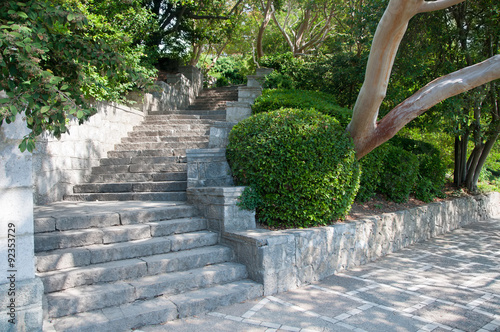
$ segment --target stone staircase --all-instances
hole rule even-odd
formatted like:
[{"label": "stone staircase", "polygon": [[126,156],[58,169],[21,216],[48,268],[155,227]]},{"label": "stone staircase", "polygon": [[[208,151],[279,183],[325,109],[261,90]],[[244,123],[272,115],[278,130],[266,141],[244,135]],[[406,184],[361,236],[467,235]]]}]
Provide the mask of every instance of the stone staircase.
[{"label": "stone staircase", "polygon": [[234,262],[235,257],[231,248],[219,244],[219,234],[208,230],[206,220],[198,216],[196,208],[186,203],[186,149],[206,147],[210,121],[223,120],[223,100],[235,95],[234,89],[205,91],[190,108],[164,114],[148,115],[143,123],[134,129],[99,166],[92,169],[92,183],[75,186],[75,193],[66,197],[66,201],[35,208],[35,245],[37,274],[45,286],[45,331],[125,331],[145,325],[155,324],[212,310],[219,306],[242,301],[263,295],[263,286],[248,279],[245,266]]},{"label": "stone staircase", "polygon": [[191,106],[182,110],[171,110],[167,112],[153,112],[147,116],[141,125],[134,127],[132,132],[128,133],[128,137],[123,138],[121,144],[117,144],[114,151],[108,152],[108,158],[100,159],[100,166],[93,167],[89,183],[73,186],[74,194],[64,196],[64,200],[75,201],[142,200],[149,201],[186,201],[187,174],[186,149],[208,148],[209,129],[213,121],[225,121],[225,107],[226,101],[237,100],[238,96],[237,86],[204,90]]}]

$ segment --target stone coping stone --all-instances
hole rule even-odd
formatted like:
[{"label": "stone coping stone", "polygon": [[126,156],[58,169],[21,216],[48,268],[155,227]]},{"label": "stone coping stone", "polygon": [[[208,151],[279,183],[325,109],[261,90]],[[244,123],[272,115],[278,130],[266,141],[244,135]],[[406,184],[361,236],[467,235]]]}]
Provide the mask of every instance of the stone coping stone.
[{"label": "stone coping stone", "polygon": [[221,241],[235,250],[238,262],[246,265],[252,279],[263,284],[265,295],[280,293],[323,279],[338,272],[364,264],[408,246],[448,232],[474,222],[500,216],[500,193],[491,193],[487,195],[458,198],[453,200],[434,203],[412,209],[378,215],[349,222],[341,222],[328,226],[303,229],[291,229],[276,231],[261,229],[242,230],[223,233]]}]

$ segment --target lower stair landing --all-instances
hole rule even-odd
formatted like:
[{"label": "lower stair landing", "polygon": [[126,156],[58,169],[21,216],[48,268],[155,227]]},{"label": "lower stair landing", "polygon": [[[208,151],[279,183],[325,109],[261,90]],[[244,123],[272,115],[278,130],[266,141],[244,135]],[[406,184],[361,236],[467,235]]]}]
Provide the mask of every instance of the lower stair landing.
[{"label": "lower stair landing", "polygon": [[249,279],[245,266],[234,262],[235,256],[232,248],[218,244],[219,235],[207,229],[206,219],[200,218],[194,207],[182,201],[163,202],[157,201],[128,201],[76,202],[64,201],[45,206],[36,206],[34,213],[36,264],[37,274],[45,286],[44,331],[126,331],[146,325],[157,324],[214,310],[218,307],[240,302],[263,295],[263,286]]}]

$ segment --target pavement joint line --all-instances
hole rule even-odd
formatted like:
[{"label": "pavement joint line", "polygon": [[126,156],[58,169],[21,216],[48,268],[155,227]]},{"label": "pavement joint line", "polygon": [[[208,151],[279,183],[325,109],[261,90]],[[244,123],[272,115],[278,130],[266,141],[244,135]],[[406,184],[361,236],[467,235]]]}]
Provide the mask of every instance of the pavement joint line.
[{"label": "pavement joint line", "polygon": [[480,329],[483,329],[489,331],[493,331],[499,327],[498,325],[494,324],[492,324],[491,322],[485,325]]},{"label": "pavement joint line", "polygon": [[424,332],[430,332],[437,328],[438,326],[432,323],[430,323],[422,327],[419,331]]},{"label": "pavement joint line", "polygon": [[281,324],[280,324],[269,322],[262,321],[260,325],[265,327],[279,329],[281,326]]}]

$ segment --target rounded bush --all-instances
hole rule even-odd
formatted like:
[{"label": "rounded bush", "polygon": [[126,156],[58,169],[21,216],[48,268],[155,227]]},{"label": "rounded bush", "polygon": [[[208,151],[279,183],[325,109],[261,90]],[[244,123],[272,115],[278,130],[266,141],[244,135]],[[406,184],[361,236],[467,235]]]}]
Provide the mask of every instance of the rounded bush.
[{"label": "rounded bush", "polygon": [[359,168],[351,138],[335,119],[312,110],[283,109],[278,111],[257,114],[237,124],[230,133],[227,157],[237,184],[252,187],[252,195],[242,195],[242,201],[251,196],[252,203],[258,202],[256,210],[259,221],[271,226],[280,227],[307,227],[328,224],[346,216],[349,211],[359,186]]}]

